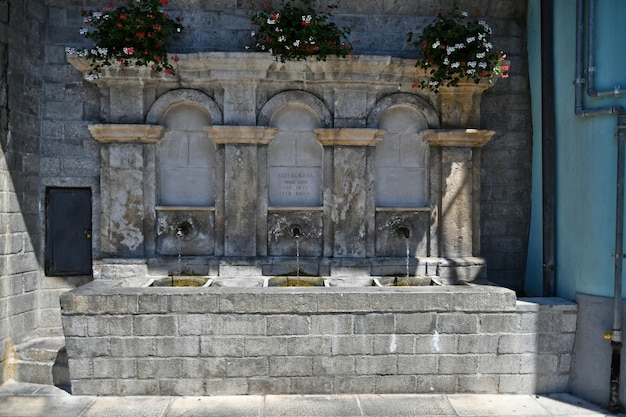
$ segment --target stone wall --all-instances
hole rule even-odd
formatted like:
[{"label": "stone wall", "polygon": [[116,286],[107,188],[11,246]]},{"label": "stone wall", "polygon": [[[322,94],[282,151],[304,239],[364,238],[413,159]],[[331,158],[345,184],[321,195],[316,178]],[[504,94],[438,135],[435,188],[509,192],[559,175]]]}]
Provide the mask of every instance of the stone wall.
[{"label": "stone wall", "polygon": [[[9,8],[7,0],[0,3],[0,224],[4,225],[8,224],[8,200],[13,194],[9,188],[10,180],[10,175],[5,157],[8,150],[7,144],[8,138],[8,102],[7,98],[8,58],[8,12]],[[7,377],[5,373],[6,361],[10,346],[9,318],[6,314],[7,295],[3,284],[0,288],[0,383],[4,382]],[[5,276],[8,260],[8,255],[6,249],[8,236],[5,230],[0,230],[0,276]]]},{"label": "stone wall", "polygon": [[38,260],[43,234],[39,221],[39,143],[42,89],[43,47],[42,37],[45,27],[46,11],[42,1],[17,1],[0,2],[0,220],[0,382],[12,375],[6,366],[12,353],[13,345],[33,335],[40,324],[38,288],[40,284],[41,271]]},{"label": "stone wall", "polygon": [[567,389],[576,324],[576,304],[558,299],[517,300],[511,291],[496,287],[469,286],[454,290],[445,287],[399,288],[292,288],[288,289],[214,288],[198,289],[122,288],[119,282],[99,280],[61,296],[67,351],[70,363],[73,393],[93,395],[199,395],[375,393],[534,393],[561,392]]}]

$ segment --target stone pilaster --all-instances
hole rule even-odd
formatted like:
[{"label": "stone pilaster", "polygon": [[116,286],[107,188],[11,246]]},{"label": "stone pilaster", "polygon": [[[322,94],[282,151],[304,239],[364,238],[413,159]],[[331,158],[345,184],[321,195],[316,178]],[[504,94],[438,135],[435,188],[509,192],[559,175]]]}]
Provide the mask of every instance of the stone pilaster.
[{"label": "stone pilaster", "polygon": [[495,132],[481,130],[468,129],[464,130],[428,130],[423,133],[431,148],[431,197],[432,211],[435,218],[433,222],[436,232],[431,247],[431,256],[454,258],[478,256],[480,251],[480,150],[491,138]]},{"label": "stone pilaster", "polygon": [[224,246],[224,256],[256,256],[260,247],[259,242],[264,240],[258,235],[267,236],[267,209],[266,205],[267,189],[266,180],[259,174],[259,170],[267,165],[267,159],[258,157],[266,153],[259,149],[259,145],[264,147],[276,136],[277,130],[272,128],[249,126],[213,126],[204,128],[210,139],[218,145],[224,145],[224,198],[223,202]]},{"label": "stone pilaster", "polygon": [[154,166],[155,152],[154,145],[162,136],[166,129],[160,126],[142,125],[90,125],[89,129],[92,135],[101,145],[101,206],[102,210],[100,230],[101,238],[101,251],[105,256],[141,257],[154,250],[153,239],[147,239],[154,229],[155,175]]},{"label": "stone pilaster", "polygon": [[374,220],[375,206],[373,173],[369,168],[371,151],[382,139],[384,131],[375,129],[318,129],[314,131],[319,141],[326,147],[333,146],[333,188],[328,199],[323,199],[330,202],[330,216],[334,233],[333,238],[334,246],[333,255],[340,257],[360,257],[371,256],[374,251]]}]

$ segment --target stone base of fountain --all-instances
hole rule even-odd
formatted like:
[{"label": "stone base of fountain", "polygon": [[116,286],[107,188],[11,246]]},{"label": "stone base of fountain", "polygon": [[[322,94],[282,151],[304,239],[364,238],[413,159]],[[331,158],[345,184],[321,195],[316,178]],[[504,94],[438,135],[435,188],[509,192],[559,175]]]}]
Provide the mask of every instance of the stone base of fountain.
[{"label": "stone base of fountain", "polygon": [[[73,394],[84,395],[222,395],[255,394],[428,393],[470,392],[475,393],[531,393],[564,392],[567,388],[576,322],[576,304],[557,299],[517,300],[513,291],[490,285],[387,287],[368,286],[297,287],[284,291],[277,288],[217,286],[191,288],[144,287],[146,276],[122,279],[97,280],[61,295],[61,309]],[[260,277],[250,277],[252,283]]]}]

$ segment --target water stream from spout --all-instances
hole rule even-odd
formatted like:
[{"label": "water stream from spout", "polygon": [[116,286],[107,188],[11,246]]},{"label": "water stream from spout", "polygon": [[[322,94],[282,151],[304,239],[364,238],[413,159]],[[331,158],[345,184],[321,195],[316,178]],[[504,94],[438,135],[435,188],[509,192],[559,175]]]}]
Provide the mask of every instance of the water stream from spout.
[{"label": "water stream from spout", "polygon": [[296,245],[296,275],[297,279],[299,279],[300,269],[300,263],[299,259],[300,255],[299,244],[299,236],[297,236],[295,237]]},{"label": "water stream from spout", "polygon": [[408,278],[410,275],[410,270],[409,266],[410,262],[410,244],[408,236],[406,239],[405,237],[406,249],[406,277]]},{"label": "water stream from spout", "polygon": [[178,276],[179,280],[182,274],[181,257],[181,251],[182,253],[181,246],[181,236],[178,236],[177,234],[177,256]]}]

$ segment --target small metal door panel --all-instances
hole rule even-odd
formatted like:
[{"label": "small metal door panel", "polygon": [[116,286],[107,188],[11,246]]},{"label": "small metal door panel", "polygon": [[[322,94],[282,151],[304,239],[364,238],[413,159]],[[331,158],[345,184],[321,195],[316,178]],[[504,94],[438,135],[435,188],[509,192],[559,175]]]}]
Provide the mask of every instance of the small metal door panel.
[{"label": "small metal door panel", "polygon": [[87,188],[47,188],[46,193],[46,236],[45,265],[46,275],[92,275],[92,253],[91,196],[91,190]]}]

